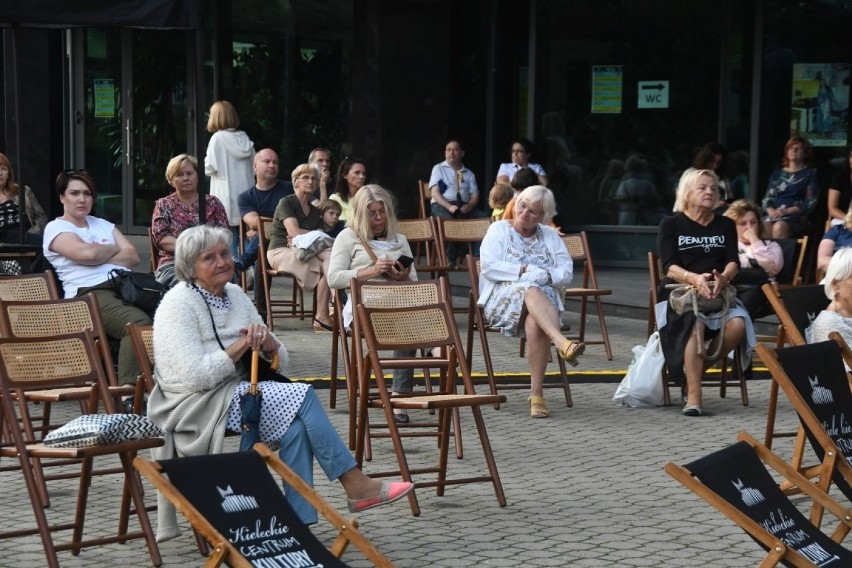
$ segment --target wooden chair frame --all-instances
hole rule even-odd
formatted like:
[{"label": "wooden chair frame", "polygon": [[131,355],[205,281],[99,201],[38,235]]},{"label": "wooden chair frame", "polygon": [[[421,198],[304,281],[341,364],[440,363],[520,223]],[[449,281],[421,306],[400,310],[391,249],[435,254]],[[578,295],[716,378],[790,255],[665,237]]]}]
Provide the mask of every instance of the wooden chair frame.
[{"label": "wooden chair frame", "polygon": [[[586,232],[582,232],[564,235],[562,239],[574,264],[575,275],[578,263],[583,265],[583,273],[580,287],[571,287],[565,290],[564,298],[580,298],[579,334],[575,337],[568,337],[590,345],[604,345],[608,361],[612,360],[613,356],[605,320],[601,296],[612,295],[612,290],[600,288],[597,279]],[[601,336],[600,340],[586,340],[586,318],[588,303],[591,298],[594,303],[598,318]]]},{"label": "wooden chair frame", "polygon": [[[393,568],[393,563],[385,556],[359,531],[357,522],[345,518],[264,444],[259,443],[254,446],[254,450],[275,473],[294,490],[301,494],[336,531],[338,535],[328,550],[335,556],[340,558],[350,543],[356,547],[378,568]],[[236,568],[248,568],[252,565],[226,537],[209,522],[163,474],[159,463],[138,457],[132,463],[181,513],[198,533],[211,544],[212,552],[204,567],[216,567],[225,563]]]},{"label": "wooden chair frame", "polygon": [[[0,534],[0,538],[13,538],[38,534],[44,548],[48,567],[58,568],[57,551],[71,550],[76,557],[83,548],[141,538],[145,540],[154,566],[159,566],[162,561],[145,507],[141,480],[131,465],[136,452],[162,446],[164,442],[162,438],[136,440],[110,445],[103,445],[81,448],[51,448],[39,443],[25,407],[13,404],[14,391],[40,390],[87,386],[91,391],[90,404],[94,404],[101,390],[108,386],[90,331],[83,332],[46,338],[0,338],[0,403],[3,407],[5,428],[10,432],[13,442],[0,446],[0,457],[17,459],[28,491],[37,528],[12,530]],[[94,459],[108,454],[119,457],[124,478],[118,528],[115,534],[98,538],[83,539],[88,493],[92,480]],[[45,481],[39,468],[32,466],[44,459],[55,459],[80,462],[78,498],[73,522],[50,525],[46,516],[44,502]],[[73,529],[70,543],[55,544],[51,532]],[[138,532],[129,533],[128,522],[132,512],[141,524]],[[130,500],[135,510],[130,510]]]},{"label": "wooden chair frame", "polygon": [[[270,330],[274,331],[274,317],[288,317],[303,320],[307,317],[312,317],[316,310],[316,294],[313,294],[313,304],[311,310],[305,309],[304,292],[293,275],[283,271],[276,271],[272,269],[267,258],[268,242],[268,232],[273,222],[273,218],[261,217],[260,222],[258,257],[255,279],[255,286],[262,285],[263,289],[267,324]],[[292,287],[291,298],[287,300],[272,299],[272,285],[275,277],[291,278]]]},{"label": "wooden chair frame", "polygon": [[420,218],[428,219],[431,215],[431,190],[426,180],[418,180],[418,195],[419,197],[418,201]]},{"label": "wooden chair frame", "polygon": [[[403,479],[414,483],[416,487],[436,487],[437,496],[442,496],[447,485],[480,482],[492,482],[499,506],[505,506],[506,502],[480,406],[506,402],[506,397],[501,395],[476,395],[473,383],[453,314],[446,298],[442,297],[439,304],[407,308],[367,308],[362,302],[356,305],[356,333],[363,333],[367,346],[367,364],[359,373],[360,388],[356,461],[362,464],[365,439],[368,407],[383,409],[399,467],[398,471],[372,474],[376,476],[401,475]],[[438,465],[414,469],[409,466],[399,429],[393,418],[393,408],[430,410],[438,410],[440,432]],[[450,480],[447,476],[447,460],[452,410],[468,406],[472,412],[488,470],[488,475]],[[391,396],[385,377],[386,370],[425,367],[439,369],[441,373],[441,387],[438,393]],[[399,357],[380,355],[387,351],[433,348],[432,355],[420,357]],[[375,399],[368,398],[370,369],[375,377],[379,397]],[[413,491],[408,497],[413,516],[418,516],[421,510]],[[437,479],[426,481],[414,481],[412,475],[435,472]],[[457,367],[464,386],[464,394],[456,394]],[[434,350],[437,346],[441,348],[441,355],[436,357]],[[445,289],[445,283],[438,283],[439,293]]]},{"label": "wooden chair frame", "polygon": [[[353,305],[362,304],[369,308],[384,308],[391,309],[416,307],[435,304],[447,297],[446,290],[438,290],[439,285],[446,284],[436,280],[405,281],[401,282],[389,281],[371,281],[359,282],[353,279],[350,284],[350,294]],[[347,373],[347,387],[353,395],[349,396],[350,412],[350,449],[357,450],[356,436],[357,422],[360,410],[357,404],[361,392],[360,377],[362,372],[369,374],[369,364],[363,342],[363,336],[353,316],[352,329],[345,335],[341,335],[342,349],[349,357],[348,365],[344,363],[344,369]],[[397,427],[403,427],[405,431],[399,434],[404,437],[421,437],[436,436],[440,438],[439,425],[432,421],[416,421]],[[390,434],[377,430],[387,428],[385,423],[370,424],[369,414],[364,414],[366,436],[364,442],[363,459],[372,460],[372,438],[389,438]],[[459,415],[455,410],[453,414],[454,428],[452,434],[456,448],[456,455],[458,459],[464,458]],[[433,392],[432,379],[429,366],[423,368],[425,393],[430,396]],[[362,392],[375,403],[378,395],[367,390]],[[343,324],[343,314],[341,309],[337,325],[342,328]],[[430,415],[435,412],[430,408]]]},{"label": "wooden chair frame", "polygon": [[[847,485],[852,485],[852,465],[849,461],[852,452],[843,451],[825,429],[802,394],[794,384],[779,360],[776,351],[760,343],[757,348],[762,360],[768,368],[773,378],[785,393],[792,404],[804,428],[806,428],[824,455],[818,465],[810,467],[803,467],[800,452],[797,447],[790,466],[800,472],[806,479],[819,478],[815,485],[822,491],[827,493],[835,475],[840,475]],[[848,368],[852,365],[852,352],[837,332],[833,332],[828,336],[838,345],[839,355]],[[816,502],[810,519],[819,527],[822,517],[822,506]],[[796,484],[786,484],[781,486],[787,491],[793,487],[803,489]],[[845,378],[852,389],[852,379],[847,372]],[[787,349],[807,348],[809,345],[799,345]],[[846,494],[847,490],[837,486]],[[826,377],[820,377],[824,384]],[[800,438],[806,438],[803,433]]]},{"label": "wooden chair frame", "polygon": [[447,257],[447,247],[451,242],[467,246],[467,255],[474,255],[473,245],[482,241],[492,221],[489,217],[469,219],[447,219],[436,217],[436,227],[440,245],[441,263],[451,271],[467,271],[462,258],[456,258],[457,266],[450,266]]},{"label": "wooden chair frame", "polygon": [[[732,366],[736,377],[732,380],[728,380],[728,364],[726,356],[720,356],[721,370],[719,379],[710,379],[705,375],[702,379],[702,388],[719,386],[721,398],[726,398],[728,386],[740,388],[741,398],[743,406],[748,406],[748,398],[747,383],[741,370],[739,352],[735,349],[735,357]],[[661,281],[662,271],[660,260],[657,254],[653,252],[648,252],[649,280],[648,333],[649,337],[657,328],[655,307],[658,302],[658,289]],[[670,388],[676,388],[680,386],[669,378],[665,365],[660,377],[663,382],[664,402],[666,406],[671,404]]]},{"label": "wooden chair frame", "polygon": [[421,219],[400,219],[398,232],[406,237],[415,259],[414,267],[419,277],[425,278],[427,274],[433,279],[446,274],[450,267],[443,264],[441,249],[436,226],[436,218],[432,217]]},{"label": "wooden chair frame", "polygon": [[[829,301],[825,295],[823,285],[788,287],[777,287],[767,283],[762,289],[780,322],[776,336],[775,347],[780,350],[786,343],[794,346],[805,344],[804,332],[806,328],[821,310],[828,306]],[[800,427],[797,432],[775,432],[775,426],[779,388],[778,383],[772,378],[770,386],[764,444],[767,448],[772,449],[773,438],[791,437],[795,436],[793,465],[800,465],[802,459],[805,443],[804,432]],[[808,302],[803,303],[800,298],[805,295],[824,302],[818,309],[814,309],[812,318],[808,314]],[[788,309],[785,297],[795,296],[791,305],[795,309],[796,316]],[[804,308],[805,312],[801,313]]]},{"label": "wooden chair frame", "polygon": [[16,275],[0,275],[0,300],[5,301],[49,300],[61,298],[56,284],[55,273],[49,269],[43,273]]},{"label": "wooden chair frame", "polygon": [[[768,551],[767,557],[758,565],[762,568],[776,567],[780,564],[813,568],[817,566],[805,556],[787,545],[750,516],[744,513],[727,500],[695,478],[690,470],[669,461],[665,466],[665,472],[721,512],[736,524]],[[811,483],[797,471],[745,432],[741,432],[736,439],[748,444],[763,463],[769,466],[785,478],[800,486],[807,495],[822,507],[830,511],[839,521],[836,530],[828,537],[839,545],[852,528],[852,510],[847,509]]]},{"label": "wooden chair frame", "polygon": [[[498,389],[526,389],[530,387],[529,372],[514,375],[504,374],[497,376],[494,371],[487,335],[490,331],[500,333],[499,329],[489,326],[485,321],[483,309],[478,305],[479,295],[480,260],[468,255],[467,264],[471,286],[469,295],[468,322],[466,345],[467,365],[471,368],[474,333],[478,333],[486,370],[486,376],[492,394],[498,394]],[[559,365],[561,383],[544,383],[544,388],[563,388],[567,408],[572,407],[573,403],[570,387],[569,377],[565,363],[560,357],[556,357]]]}]

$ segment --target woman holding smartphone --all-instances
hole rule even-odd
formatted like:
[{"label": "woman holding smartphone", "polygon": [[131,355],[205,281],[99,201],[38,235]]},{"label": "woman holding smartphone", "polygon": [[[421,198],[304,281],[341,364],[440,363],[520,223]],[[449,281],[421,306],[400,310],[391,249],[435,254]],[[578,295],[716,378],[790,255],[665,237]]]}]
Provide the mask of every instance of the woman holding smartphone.
[{"label": "woman holding smartphone", "polygon": [[[398,233],[398,222],[395,211],[395,200],[390,193],[379,185],[371,184],[362,187],[351,200],[351,208],[346,227],[336,238],[332,250],[327,274],[329,286],[334,289],[347,289],[352,278],[362,281],[371,280],[417,280],[416,270],[411,266],[413,256],[405,235]],[[394,370],[392,394],[412,392],[413,370]],[[344,326],[348,328],[353,318],[351,302],[347,301],[343,310]],[[407,423],[409,419],[406,411],[394,409],[397,423]],[[411,351],[398,352],[399,356],[409,356]]]}]

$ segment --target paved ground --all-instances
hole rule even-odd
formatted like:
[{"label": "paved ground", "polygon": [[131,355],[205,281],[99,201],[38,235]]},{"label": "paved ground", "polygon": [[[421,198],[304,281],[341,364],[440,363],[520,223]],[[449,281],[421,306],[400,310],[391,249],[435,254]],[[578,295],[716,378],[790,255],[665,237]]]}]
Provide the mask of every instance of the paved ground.
[{"label": "paved ground", "polygon": [[[721,400],[717,391],[705,391],[706,418],[683,418],[678,407],[639,410],[614,407],[611,397],[630,359],[631,346],[644,341],[646,322],[613,316],[607,317],[615,359],[607,362],[601,346],[589,346],[572,387],[574,407],[566,408],[558,390],[547,391],[551,418],[544,420],[530,420],[523,391],[505,391],[510,401],[499,410],[483,410],[509,505],[499,508],[490,484],[450,487],[442,498],[427,489],[418,490],[422,516],[412,517],[405,502],[360,514],[361,530],[400,567],[524,566],[733,567],[756,565],[762,557],[753,542],[719,514],[667,476],[661,468],[670,459],[682,464],[734,441],[737,432],[744,429],[762,438],[769,382],[760,380],[749,383],[750,405],[744,408],[736,392]],[[330,334],[314,334],[307,322],[285,321],[278,332],[292,352],[291,377],[315,381],[319,388],[329,374]],[[60,557],[63,566],[143,566],[151,564],[143,544],[136,542],[83,551],[77,558],[63,552]],[[0,473],[4,496],[0,514],[0,529],[29,524],[29,505],[25,488],[13,473]],[[39,567],[45,563],[39,540],[30,538],[0,541],[0,566]],[[116,490],[115,484],[100,478],[94,482],[88,515],[90,528],[108,530],[113,524],[114,500],[106,494]],[[166,566],[200,566],[203,562],[189,532],[160,546]],[[517,355],[517,341],[490,335],[496,368],[503,372],[523,372],[525,364]],[[450,458],[451,474],[480,471],[484,466],[471,429],[464,427],[465,459]],[[66,519],[76,493],[74,482],[52,482],[50,489],[54,503],[48,514]],[[364,466],[367,473],[392,465],[389,442],[374,442],[375,461]],[[346,508],[341,489],[317,472],[317,487],[336,507]],[[407,441],[412,461],[433,456],[434,440]],[[343,392],[336,409],[328,411],[339,432],[345,434],[347,417]],[[781,403],[780,424],[790,427],[796,420],[788,405]],[[370,564],[354,550],[344,557],[351,566],[362,567]],[[647,292],[644,281],[635,282],[634,305]],[[474,353],[474,371],[483,370],[478,347]],[[791,445],[784,440],[775,447],[784,456]],[[145,497],[154,503],[155,492],[149,487]],[[328,390],[322,390],[319,397],[328,404]],[[576,314],[567,320],[577,329]],[[463,425],[471,425],[470,416],[463,416]]]}]

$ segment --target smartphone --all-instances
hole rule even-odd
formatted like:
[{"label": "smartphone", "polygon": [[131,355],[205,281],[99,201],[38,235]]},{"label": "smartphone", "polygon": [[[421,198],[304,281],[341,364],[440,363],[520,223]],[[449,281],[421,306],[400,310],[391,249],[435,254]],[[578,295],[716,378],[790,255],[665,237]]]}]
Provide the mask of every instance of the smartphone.
[{"label": "smartphone", "polygon": [[398,258],[396,262],[398,263],[405,269],[409,268],[412,264],[414,260],[413,258],[408,256],[403,255]]}]

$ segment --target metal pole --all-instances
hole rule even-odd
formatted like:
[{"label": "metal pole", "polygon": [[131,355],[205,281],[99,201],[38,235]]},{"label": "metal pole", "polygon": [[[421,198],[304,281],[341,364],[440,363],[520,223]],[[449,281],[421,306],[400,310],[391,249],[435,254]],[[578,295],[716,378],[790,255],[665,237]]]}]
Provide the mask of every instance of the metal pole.
[{"label": "metal pole", "polygon": [[19,244],[26,244],[26,227],[23,221],[26,210],[26,194],[22,180],[22,161],[20,117],[20,107],[19,103],[20,97],[19,85],[17,69],[17,46],[19,30],[19,26],[14,26],[11,30],[10,39],[11,67],[10,71],[7,75],[7,81],[12,82],[14,124],[15,146],[15,152],[14,161],[10,158],[16,165],[15,169],[18,173],[18,178],[16,182],[19,189],[19,218],[21,221],[19,224]]},{"label": "metal pole", "polygon": [[195,43],[195,126],[195,139],[196,156],[199,162],[200,169],[198,190],[199,194],[199,225],[206,224],[206,210],[207,178],[204,174],[203,162],[207,147],[203,147],[203,142],[205,135],[205,124],[203,119],[204,99],[204,49],[203,26],[194,31]]}]

